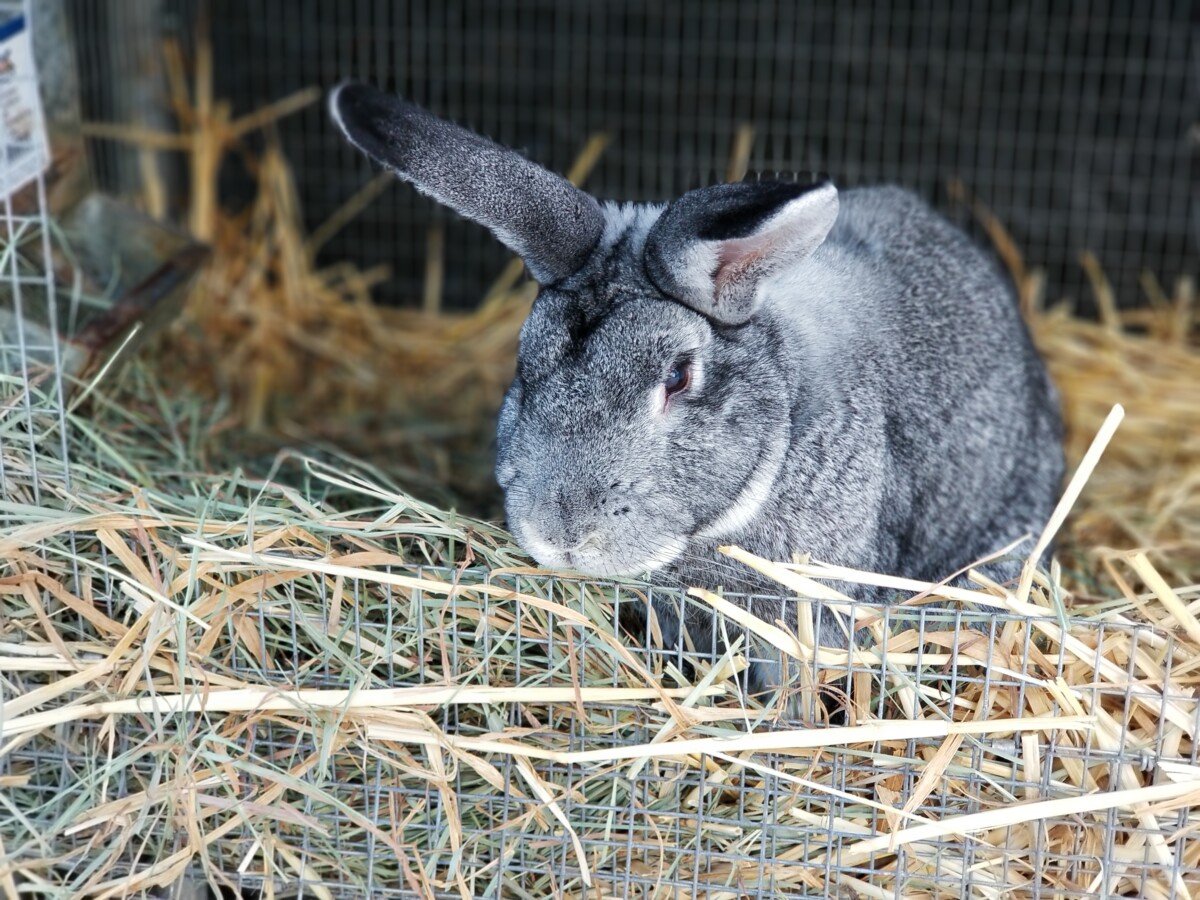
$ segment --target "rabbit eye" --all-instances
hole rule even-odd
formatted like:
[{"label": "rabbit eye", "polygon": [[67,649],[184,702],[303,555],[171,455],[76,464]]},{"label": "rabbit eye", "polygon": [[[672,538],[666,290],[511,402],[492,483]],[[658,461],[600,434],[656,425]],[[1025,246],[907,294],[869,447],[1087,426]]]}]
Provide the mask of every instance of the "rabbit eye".
[{"label": "rabbit eye", "polygon": [[686,389],[691,381],[691,366],[687,360],[681,360],[674,365],[664,381],[665,392],[668,399]]}]

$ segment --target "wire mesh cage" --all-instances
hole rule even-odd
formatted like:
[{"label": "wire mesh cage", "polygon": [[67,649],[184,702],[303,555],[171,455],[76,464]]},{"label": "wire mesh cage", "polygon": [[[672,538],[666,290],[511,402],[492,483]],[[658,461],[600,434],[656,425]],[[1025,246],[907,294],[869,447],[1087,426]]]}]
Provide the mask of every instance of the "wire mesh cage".
[{"label": "wire mesh cage", "polygon": [[[201,855],[203,873],[231,887],[341,896],[801,896],[1179,896],[1200,876],[1200,855],[1187,796],[1195,791],[1197,712],[1189,653],[1168,635],[1121,621],[1059,623],[1054,615],[846,604],[840,611],[865,629],[852,653],[825,650],[794,669],[800,716],[789,723],[756,712],[730,732],[710,696],[737,688],[724,671],[737,656],[770,658],[762,647],[662,649],[649,632],[614,649],[622,605],[645,609],[644,589],[456,569],[382,567],[332,587],[323,575],[350,557],[247,551],[193,540],[201,552],[190,561],[236,590],[248,573],[274,573],[279,581],[246,608],[260,645],[245,642],[245,624],[192,635],[205,655],[179,668],[201,667],[213,690],[178,704],[170,696],[62,709],[49,732],[32,712],[9,720],[8,735],[37,735],[12,755],[13,804],[49,816],[61,876],[77,887],[115,858],[149,882],[195,838],[184,823],[193,790],[200,833],[217,839]],[[96,585],[104,613],[120,619],[117,583]],[[674,701],[696,716],[685,740],[665,704]],[[426,691],[425,710],[390,706],[405,690]],[[215,689],[234,681],[264,689],[252,700]],[[101,770],[103,759],[120,761],[110,781],[77,777]],[[782,621],[812,616],[803,601],[793,601]],[[296,692],[293,700],[268,705],[269,688]],[[1122,808],[1120,792],[1140,791],[1138,805]],[[340,603],[346,619],[330,631],[329,614]],[[843,709],[842,727],[828,727],[828,709]],[[116,729],[94,721],[100,714],[121,715]],[[189,607],[213,626],[202,602]]]},{"label": "wire mesh cage", "polygon": [[[844,186],[892,181],[913,188],[965,224],[971,224],[971,197],[986,205],[1007,225],[1030,264],[1046,270],[1048,297],[1091,301],[1080,253],[1094,253],[1126,305],[1146,302],[1141,280],[1147,271],[1167,283],[1195,271],[1194,159],[1195,51],[1188,3],[905,3],[857,10],[838,3],[722,2],[616,3],[499,2],[291,3],[255,0],[210,5],[219,94],[244,111],[313,84],[353,77],[393,89],[564,172],[591,135],[608,133],[611,143],[587,186],[602,198],[662,202],[691,187],[721,179],[743,128],[754,130],[747,159],[751,171],[820,170]],[[394,303],[421,299],[430,258],[454,250],[443,280],[446,303],[458,307],[477,304],[505,257],[480,229],[453,219],[409,190],[388,192],[327,247],[328,258],[392,264],[395,275],[382,294]],[[90,40],[81,43],[88,112],[95,119],[119,118],[121,97],[131,96],[112,75],[148,53],[136,36],[151,24],[188,35],[196,21],[197,4],[175,0],[119,6],[85,0],[77,4]],[[311,225],[323,221],[369,177],[364,163],[339,140],[321,110],[313,108],[281,124],[281,137],[297,172]],[[103,182],[137,170],[130,152],[106,145],[94,160]]]},{"label": "wire mesh cage", "polygon": [[[4,274],[0,310],[0,370],[4,383],[4,427],[0,434],[0,446],[23,446],[27,469],[0,471],[6,498],[22,496],[35,508],[42,502],[43,476],[52,473],[65,478],[65,403],[57,319],[60,313],[55,281],[45,262],[50,256],[50,226],[43,169],[46,163],[45,127],[38,105],[16,103],[12,120],[5,123],[2,167],[0,171],[4,197],[2,232]],[[37,96],[38,84],[23,38],[28,38],[26,4],[19,2],[0,3],[0,17],[9,49],[10,70],[5,75],[5,90],[13,94]]]},{"label": "wire mesh cage", "polygon": [[[122,404],[105,398],[101,376],[203,258],[195,243],[92,196],[62,213],[40,167],[23,192],[5,191],[0,327],[3,416],[0,437],[0,894],[125,897],[204,883],[242,896],[437,897],[1184,897],[1200,885],[1200,626],[1185,566],[1135,553],[1116,593],[1066,609],[1058,572],[1031,574],[1026,590],[977,578],[932,585],[820,564],[740,558],[777,580],[784,595],[777,621],[753,620],[737,596],[539,573],[500,528],[422,503],[367,466],[285,455],[264,475],[209,470],[189,431],[219,423],[223,410],[182,405],[141,369]],[[593,185],[600,194],[657,199],[722,175],[732,145],[754,127],[752,169],[839,168],[847,181],[901,179],[950,206],[947,175],[1009,220],[1034,260],[1068,287],[1080,249],[1094,249],[1124,292],[1148,268],[1172,279],[1193,267],[1186,137],[1186,4],[1156,3],[1153,16],[1118,7],[894,6],[844,20],[830,4],[481,4],[92,2],[0,4],[0,26],[49,8],[69,10],[86,114],[116,120],[120,104],[162,114],[146,43],[185,34],[206,10],[218,59],[215,91],[245,105],[354,73],[396,87],[564,169],[595,131],[614,133]],[[396,300],[423,293],[433,232],[447,257],[446,302],[470,304],[505,259],[468,226],[396,191],[324,248],[327,255],[394,262]],[[310,217],[321,221],[369,176],[334,141],[316,108],[279,123]],[[113,187],[144,176],[145,155],[99,143],[88,148],[99,181]],[[104,271],[114,233],[156,250]],[[779,688],[753,696],[747,670],[756,663],[784,673]],[[6,186],[27,147],[7,141],[0,176]],[[696,623],[680,643],[663,640],[663,616]],[[1137,389],[1154,394],[1164,383],[1147,363]]]}]

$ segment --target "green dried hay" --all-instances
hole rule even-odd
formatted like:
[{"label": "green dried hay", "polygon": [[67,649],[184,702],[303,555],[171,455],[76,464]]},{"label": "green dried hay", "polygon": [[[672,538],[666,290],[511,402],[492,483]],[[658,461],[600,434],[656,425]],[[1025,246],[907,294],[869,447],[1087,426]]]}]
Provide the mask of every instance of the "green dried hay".
[{"label": "green dried hay", "polygon": [[[1194,765],[1197,585],[1129,593],[1121,609],[1099,609],[1062,627],[1054,598],[1070,594],[1043,574],[1034,577],[1026,607],[997,585],[966,592],[906,583],[905,594],[947,593],[968,612],[896,610],[862,619],[875,641],[847,661],[845,651],[813,648],[801,623],[742,622],[810,666],[812,690],[833,687],[853,662],[846,726],[792,723],[741,697],[735,677],[745,660],[744,637],[719,658],[646,652],[617,626],[616,599],[637,601],[639,587],[543,577],[499,528],[418,502],[372,469],[285,455],[266,477],[203,471],[195,431],[213,416],[198,399],[170,397],[145,369],[127,372],[120,400],[99,390],[86,420],[73,413],[70,488],[43,458],[38,472],[55,499],[35,511],[21,498],[28,445],[5,443],[6,513],[27,520],[0,533],[0,672],[5,688],[0,836],[6,852],[1,876],[43,895],[120,896],[176,880],[189,867],[222,884],[244,876],[329,895],[326,885],[387,884],[427,895],[681,896],[665,882],[697,883],[714,896],[843,888],[878,897],[896,888],[948,897],[967,879],[982,894],[1091,887],[1096,872],[1068,861],[1116,839],[1115,854],[1138,863],[1105,875],[1116,890],[1136,885],[1155,897],[1188,890],[1138,860],[1194,872],[1200,863],[1187,823],[1200,822],[1200,768]],[[829,570],[814,562],[781,566],[740,555],[794,585],[874,575]],[[1026,613],[972,641],[967,626],[1006,606]],[[1126,579],[1152,577],[1148,556],[1131,556]],[[1158,751],[1158,779],[1130,760]],[[1158,630],[1136,627],[1141,607],[1154,607]],[[1037,872],[1026,861],[1034,846],[1046,854]]]}]

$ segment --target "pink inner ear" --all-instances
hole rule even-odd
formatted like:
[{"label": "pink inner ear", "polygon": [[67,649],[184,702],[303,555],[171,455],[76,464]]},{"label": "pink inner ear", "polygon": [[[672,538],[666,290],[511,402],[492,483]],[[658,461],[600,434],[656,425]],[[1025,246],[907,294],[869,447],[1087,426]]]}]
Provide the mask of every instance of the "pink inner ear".
[{"label": "pink inner ear", "polygon": [[747,275],[769,250],[769,242],[746,239],[735,239],[722,242],[717,257],[717,267],[714,279],[714,290],[715,300],[719,301],[722,295],[733,285],[745,278]]}]

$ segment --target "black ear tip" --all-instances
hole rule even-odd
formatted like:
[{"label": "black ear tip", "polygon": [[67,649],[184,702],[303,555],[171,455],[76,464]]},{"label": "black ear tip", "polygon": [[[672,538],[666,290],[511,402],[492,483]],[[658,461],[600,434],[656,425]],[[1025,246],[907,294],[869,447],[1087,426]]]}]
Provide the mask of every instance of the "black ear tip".
[{"label": "black ear tip", "polygon": [[343,81],[332,90],[329,99],[329,107],[331,115],[343,131],[362,126],[386,112],[389,98],[394,103],[395,99],[368,85],[352,81]]},{"label": "black ear tip", "polygon": [[402,141],[405,132],[422,113],[419,108],[394,95],[360,82],[346,81],[334,88],[329,97],[330,115],[340,130],[351,143],[377,160],[394,166],[399,163],[397,141]]}]

